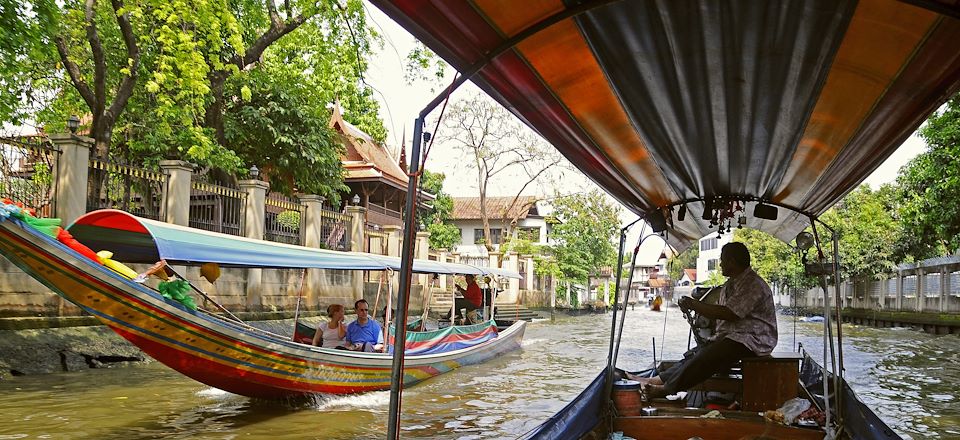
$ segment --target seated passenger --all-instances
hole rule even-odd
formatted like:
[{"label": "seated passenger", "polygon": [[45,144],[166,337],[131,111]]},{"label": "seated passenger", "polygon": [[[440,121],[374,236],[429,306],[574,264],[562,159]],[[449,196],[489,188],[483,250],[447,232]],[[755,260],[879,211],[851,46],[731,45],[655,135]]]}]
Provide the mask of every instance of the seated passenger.
[{"label": "seated passenger", "polygon": [[457,285],[456,288],[457,292],[464,296],[461,298],[455,298],[455,316],[462,318],[461,314],[461,310],[464,309],[468,312],[482,307],[483,297],[479,286],[476,281],[475,275],[470,274],[466,274],[465,279],[467,283],[467,287],[465,289]]},{"label": "seated passenger", "polygon": [[383,347],[383,335],[380,324],[376,321],[369,318],[369,305],[365,300],[361,299],[355,302],[355,310],[358,316],[358,319],[348,325],[346,331],[346,348],[350,350],[371,352],[376,351],[382,351]]},{"label": "seated passenger", "polygon": [[770,354],[777,344],[778,336],[775,308],[770,286],[750,267],[750,255],[747,247],[738,241],[724,245],[721,251],[720,262],[722,274],[728,278],[724,286],[724,301],[719,305],[703,303],[687,296],[680,298],[678,305],[683,309],[692,309],[702,316],[719,320],[713,342],[698,348],[693,355],[686,358],[653,378],[628,377],[644,384],[643,394],[648,400],[689,389],[709,378],[715,373],[726,369],[744,358]]},{"label": "seated passenger", "polygon": [[332,304],[327,307],[328,323],[319,325],[313,339],[313,345],[325,348],[335,348],[344,346],[346,342],[345,338],[346,334],[346,326],[344,323],[344,307],[339,304]]}]

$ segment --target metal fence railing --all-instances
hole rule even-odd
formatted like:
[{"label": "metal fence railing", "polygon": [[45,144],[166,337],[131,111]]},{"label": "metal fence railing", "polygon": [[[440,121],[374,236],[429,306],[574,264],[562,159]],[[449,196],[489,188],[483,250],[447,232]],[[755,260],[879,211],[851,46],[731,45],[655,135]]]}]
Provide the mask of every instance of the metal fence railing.
[{"label": "metal fence railing", "polygon": [[265,199],[265,226],[264,239],[270,241],[298,245],[303,245],[303,231],[305,206],[300,203],[278,195],[272,195]]},{"label": "metal fence railing", "polygon": [[21,202],[27,207],[35,210],[37,215],[43,217],[56,216],[57,168],[60,152],[48,139],[38,136],[26,136],[24,137],[0,137],[0,198],[7,198],[15,202]]},{"label": "metal fence railing", "polygon": [[241,190],[193,180],[191,184],[191,191],[189,213],[189,226],[200,229],[234,235],[244,235],[245,208],[247,193]]},{"label": "metal fence railing", "polygon": [[350,233],[352,226],[351,217],[345,214],[327,210],[321,210],[321,219],[322,223],[321,232],[321,239],[327,249],[350,251],[351,247]]},{"label": "metal fence railing", "polygon": [[163,196],[168,180],[168,176],[158,171],[154,171],[122,164],[103,161],[96,159],[90,159],[89,164],[87,197],[86,206],[87,211],[99,209],[116,209],[125,211],[141,217],[157,220],[162,220],[164,206]]}]

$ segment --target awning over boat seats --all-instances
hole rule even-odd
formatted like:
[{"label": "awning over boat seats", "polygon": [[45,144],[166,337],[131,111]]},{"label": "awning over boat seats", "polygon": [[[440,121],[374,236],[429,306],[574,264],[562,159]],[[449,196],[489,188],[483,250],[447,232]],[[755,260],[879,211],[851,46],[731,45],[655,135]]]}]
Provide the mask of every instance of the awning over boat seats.
[{"label": "awning over boat seats", "polygon": [[[667,241],[679,250],[718,229],[702,214],[706,200],[717,198],[772,202],[800,213],[781,212],[776,221],[752,215],[754,206],[746,207],[746,227],[760,229],[788,242],[809,223],[809,217],[821,215],[880,166],[927,117],[960,88],[960,16],[956,0],[877,0],[685,1],[541,0],[528,2],[479,0],[370,0],[376,6],[544,138],[580,170],[634,213],[653,219],[658,212],[667,218]],[[681,204],[691,211],[682,220],[677,213]]]},{"label": "awning over boat seats", "polygon": [[[224,267],[293,268],[306,268],[356,270],[400,270],[400,258],[356,252],[344,252],[303,247],[240,237],[175,225],[143,218],[118,210],[100,210],[85,214],[67,228],[76,239],[92,249],[112,251],[114,260],[130,263],[152,264],[162,259],[171,264],[196,265],[214,261]],[[521,278],[517,272],[480,268],[471,265],[421,260],[414,260],[413,271],[418,273],[496,275]]]}]

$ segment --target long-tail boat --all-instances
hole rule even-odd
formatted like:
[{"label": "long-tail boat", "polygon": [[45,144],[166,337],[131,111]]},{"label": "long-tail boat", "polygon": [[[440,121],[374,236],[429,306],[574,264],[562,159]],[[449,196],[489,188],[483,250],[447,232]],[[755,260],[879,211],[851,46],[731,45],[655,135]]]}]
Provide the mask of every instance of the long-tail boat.
[{"label": "long-tail boat", "polygon": [[[111,251],[110,263],[154,263],[162,261],[171,266],[215,263],[223,267],[258,268],[335,269],[373,271],[398,270],[399,258],[371,254],[315,249],[242,238],[154,221],[115,210],[94,211],[81,217],[66,229],[76,244],[63,239],[64,231],[48,226],[46,233],[32,225],[14,205],[0,205],[0,252],[28,274],[94,316],[155,359],[189,377],[216,388],[253,398],[276,399],[319,393],[345,394],[390,389],[392,356],[388,353],[368,353],[318,347],[293,341],[292,337],[262,331],[235,318],[227,309],[220,313],[207,312],[163,295],[160,291],[106,266],[89,249],[102,249]],[[402,373],[402,382],[408,386],[465,365],[478,363],[520,347],[526,323],[520,321],[499,329],[494,320],[477,324],[451,327],[432,331],[407,333],[406,346],[409,351]],[[418,259],[415,270],[421,273],[493,275],[519,277],[515,272]]]},{"label": "long-tail boat", "polygon": [[[807,428],[777,424],[751,411],[722,411],[724,419],[700,419],[704,411],[663,407],[657,415],[625,416],[610,405],[623,320],[614,307],[607,366],[579,398],[528,436],[532,438],[603,438],[611,429],[631,438],[897,438],[896,434],[865,407],[843,381],[842,329],[830,316],[842,312],[839,297],[833,312],[827,279],[839,280],[838,236],[819,217],[873,172],[914,132],[923,120],[960,89],[960,8],[954,0],[795,0],[771,1],[550,0],[521,2],[475,0],[371,0],[379,8],[457,70],[454,83],[426,105],[415,120],[411,169],[418,170],[424,122],[463,82],[471,81],[547,140],[575,166],[635,214],[679,252],[707,234],[724,233],[741,226],[762,230],[798,247],[811,258],[806,268],[820,279],[824,295],[824,364],[805,358],[802,373],[796,359],[786,375],[766,383],[746,367],[733,387],[744,399],[748,386],[759,388],[762,398],[784,389],[763,406],[770,411],[794,396],[812,402],[825,416],[824,425]],[[389,438],[399,438],[399,398],[392,398]],[[621,233],[621,252],[629,225]],[[799,235],[809,227],[813,236]]]}]

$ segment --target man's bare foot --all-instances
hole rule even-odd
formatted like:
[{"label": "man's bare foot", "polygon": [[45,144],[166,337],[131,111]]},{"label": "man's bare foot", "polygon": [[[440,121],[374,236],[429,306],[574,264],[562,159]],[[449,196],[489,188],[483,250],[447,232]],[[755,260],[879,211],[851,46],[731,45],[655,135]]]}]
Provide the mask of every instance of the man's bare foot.
[{"label": "man's bare foot", "polygon": [[636,381],[643,385],[651,384],[656,385],[663,385],[663,381],[661,380],[659,376],[649,377],[643,377],[634,375],[628,372],[626,372],[627,379]]},{"label": "man's bare foot", "polygon": [[650,384],[646,384],[643,388],[643,395],[645,400],[649,402],[653,400],[653,399],[666,397],[668,393],[663,385]]}]

